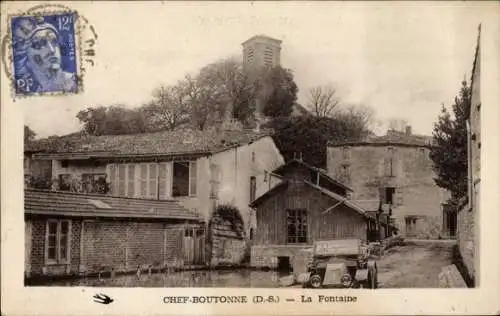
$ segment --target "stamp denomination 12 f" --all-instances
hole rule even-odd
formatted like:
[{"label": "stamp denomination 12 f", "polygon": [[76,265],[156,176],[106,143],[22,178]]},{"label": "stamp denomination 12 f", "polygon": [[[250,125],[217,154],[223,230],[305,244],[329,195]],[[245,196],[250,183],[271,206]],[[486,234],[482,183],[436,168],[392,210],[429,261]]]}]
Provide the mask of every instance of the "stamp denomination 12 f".
[{"label": "stamp denomination 12 f", "polygon": [[78,93],[78,72],[75,27],[76,13],[63,13],[61,14],[11,17],[12,40],[14,89],[16,95],[21,95],[63,93]]}]

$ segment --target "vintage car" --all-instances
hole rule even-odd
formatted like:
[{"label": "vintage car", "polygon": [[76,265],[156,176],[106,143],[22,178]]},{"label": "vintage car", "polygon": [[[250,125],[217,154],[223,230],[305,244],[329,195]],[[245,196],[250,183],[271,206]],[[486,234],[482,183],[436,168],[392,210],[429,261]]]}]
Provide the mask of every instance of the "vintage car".
[{"label": "vintage car", "polygon": [[304,287],[320,288],[329,287],[358,288],[368,288],[373,289],[377,288],[377,265],[375,261],[370,259],[370,254],[366,246],[361,240],[355,239],[339,240],[318,241],[314,244],[313,257],[312,263],[309,265],[307,274],[302,278]]}]

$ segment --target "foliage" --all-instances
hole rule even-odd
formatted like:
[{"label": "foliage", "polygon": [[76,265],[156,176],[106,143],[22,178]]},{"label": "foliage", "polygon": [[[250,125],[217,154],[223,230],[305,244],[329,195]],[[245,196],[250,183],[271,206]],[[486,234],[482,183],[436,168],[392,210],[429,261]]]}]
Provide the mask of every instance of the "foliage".
[{"label": "foliage", "polygon": [[443,105],[438,121],[434,124],[433,137],[436,145],[431,149],[430,156],[434,163],[434,166],[437,176],[434,180],[437,185],[450,191],[453,199],[459,199],[467,194],[467,131],[466,127],[467,115],[470,105],[471,89],[464,80],[459,94],[452,105],[452,115]]},{"label": "foliage", "polygon": [[110,135],[129,134],[142,133],[147,131],[146,121],[142,113],[137,109],[129,109],[120,104],[106,107],[102,106],[94,108],[90,107],[84,110],[78,111],[77,118],[84,124],[83,129],[88,135]]},{"label": "foliage", "polygon": [[46,190],[63,191],[75,192],[79,193],[102,194],[107,194],[110,190],[110,185],[107,181],[105,177],[100,177],[96,180],[91,182],[85,182],[78,178],[73,177],[66,182],[62,182],[61,180],[56,178],[52,179],[46,179],[48,178],[30,176],[25,178],[25,185],[27,188],[42,189]]},{"label": "foliage", "polygon": [[293,159],[296,153],[302,153],[302,159],[309,164],[319,167],[326,167],[326,150],[328,141],[335,142],[360,139],[370,132],[366,123],[367,119],[363,117],[363,112],[351,109],[340,111],[337,116],[331,117],[303,116],[277,118],[270,122],[268,127],[272,127],[275,132],[273,137],[276,144],[283,155],[286,161]]},{"label": "foliage", "polygon": [[24,143],[34,140],[37,134],[28,126],[26,125],[24,125]]},{"label": "foliage", "polygon": [[321,117],[328,117],[334,115],[340,102],[336,95],[336,89],[332,86],[329,85],[325,86],[318,86],[314,87],[309,90],[308,103],[309,107],[316,116]]},{"label": "foliage", "polygon": [[291,70],[277,66],[263,72],[262,76],[256,80],[257,95],[263,99],[263,104],[262,113],[266,116],[272,118],[288,117],[292,112],[292,108],[297,99],[298,88],[294,80],[293,74]]},{"label": "foliage", "polygon": [[159,87],[154,90],[152,94],[153,98],[150,102],[139,109],[145,119],[148,131],[171,130],[185,122],[188,112],[187,97],[186,92],[181,85],[171,86],[160,85]]}]

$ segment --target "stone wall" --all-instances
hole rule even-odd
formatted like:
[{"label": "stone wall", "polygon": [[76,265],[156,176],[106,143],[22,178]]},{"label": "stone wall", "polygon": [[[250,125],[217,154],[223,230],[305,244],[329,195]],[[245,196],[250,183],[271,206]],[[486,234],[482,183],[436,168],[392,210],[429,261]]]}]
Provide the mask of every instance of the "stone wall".
[{"label": "stone wall", "polygon": [[457,220],[458,224],[457,241],[462,261],[467,271],[463,271],[467,274],[463,278],[470,278],[475,283],[475,276],[476,272],[475,265],[475,222],[475,212],[471,208],[467,206],[459,211]]},{"label": "stone wall", "polygon": [[274,269],[278,267],[278,257],[290,257],[290,264],[296,263],[296,257],[300,258],[309,254],[312,256],[312,252],[308,252],[307,250],[311,250],[313,246],[303,245],[305,246],[277,245],[254,245],[251,249],[251,266],[259,268],[270,268]]},{"label": "stone wall", "polygon": [[[372,200],[385,199],[382,195],[385,187],[391,187],[395,189],[392,209],[396,224],[402,234],[406,233],[406,217],[412,217],[424,218],[418,229],[423,232],[418,234],[425,238],[438,238],[443,235],[443,215],[442,204],[448,200],[449,193],[438,187],[434,181],[435,173],[433,169],[433,163],[429,156],[430,150],[427,146],[388,144],[361,144],[344,147],[329,146],[327,150],[327,165],[328,173],[334,178],[339,179],[351,187],[354,191],[351,197],[354,200]],[[426,222],[430,227],[422,227]]]}]

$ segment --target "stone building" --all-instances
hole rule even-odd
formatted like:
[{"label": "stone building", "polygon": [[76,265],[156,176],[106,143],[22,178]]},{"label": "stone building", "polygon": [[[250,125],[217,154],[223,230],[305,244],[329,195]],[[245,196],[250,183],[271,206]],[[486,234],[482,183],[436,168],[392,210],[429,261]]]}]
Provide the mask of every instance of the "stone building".
[{"label": "stone building", "polygon": [[259,68],[280,66],[281,45],[282,41],[263,35],[256,35],[242,43],[243,49],[243,65],[247,68],[253,68],[257,69]]},{"label": "stone building", "polygon": [[[188,129],[128,135],[115,135],[62,137],[44,150],[30,155],[30,159],[34,161],[43,160],[51,163],[51,178],[54,183],[53,191],[74,191],[86,193],[100,193],[111,196],[152,199],[157,200],[175,200],[185,208],[199,213],[208,225],[216,216],[216,211],[220,205],[232,206],[239,211],[238,219],[242,222],[243,235],[235,243],[240,244],[241,255],[236,258],[242,257],[250,236],[255,229],[255,216],[248,204],[268,188],[269,184],[265,181],[266,173],[283,164],[284,161],[269,132],[248,130],[214,130],[198,131]],[[102,182],[106,185],[107,189],[101,190]],[[25,152],[31,153],[31,148],[25,148]]]},{"label": "stone building", "polygon": [[443,206],[449,196],[448,192],[438,187],[434,182],[435,173],[433,169],[433,163],[429,156],[432,137],[413,134],[409,125],[404,132],[389,130],[385,136],[373,136],[361,141],[328,144],[327,153],[327,168],[329,175],[341,181],[353,189],[352,199],[357,201],[370,200],[379,200],[381,204],[390,205],[387,212],[394,224],[399,230],[401,234],[414,238],[438,238],[455,236],[456,228],[456,217],[448,216]]},{"label": "stone building", "polygon": [[477,252],[479,248],[477,245],[477,228],[476,223],[480,205],[480,188],[481,176],[480,172],[481,146],[481,123],[480,74],[480,35],[481,29],[479,28],[476,51],[473,64],[473,68],[471,82],[471,102],[468,114],[467,128],[468,140],[468,203],[458,211],[458,234],[457,239],[460,253],[466,269],[464,277],[469,286],[477,285],[477,281],[478,267],[475,260],[478,258]]}]

